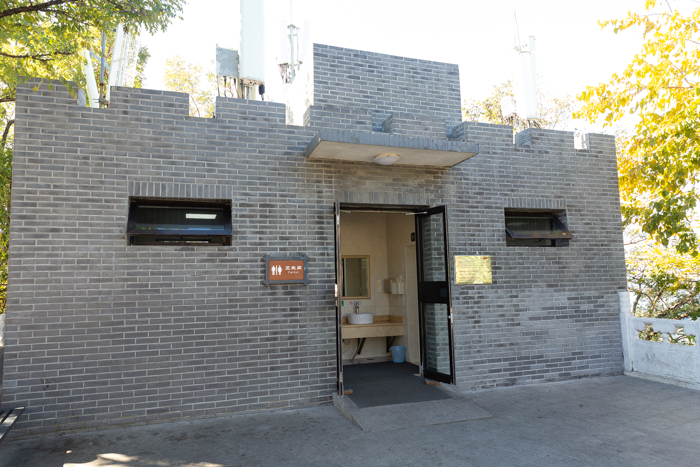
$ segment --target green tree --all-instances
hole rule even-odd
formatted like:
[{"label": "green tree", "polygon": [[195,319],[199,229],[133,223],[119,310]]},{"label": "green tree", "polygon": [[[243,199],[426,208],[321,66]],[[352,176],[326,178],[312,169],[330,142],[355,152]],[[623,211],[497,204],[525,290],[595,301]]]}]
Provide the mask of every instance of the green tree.
[{"label": "green tree", "polygon": [[217,91],[217,83],[215,75],[212,71],[205,72],[201,65],[188,62],[178,55],[166,61],[164,79],[164,84],[168,90],[177,92],[188,93],[190,98],[190,102],[189,111],[191,116],[210,118],[214,116],[215,104],[215,95]]},{"label": "green tree", "polygon": [[170,21],[180,13],[184,0],[51,0],[44,1],[23,0],[4,0],[0,7],[0,76],[2,83],[0,103],[13,99],[15,87],[28,77],[42,77],[61,80],[66,84],[70,79],[82,84],[79,52],[85,47],[94,49],[100,38],[99,31],[106,29],[113,30],[121,21],[130,31],[141,26],[151,33],[160,29],[165,30]]},{"label": "green tree", "polygon": [[18,85],[32,77],[61,80],[73,92],[70,81],[82,86],[85,82],[82,69],[83,59],[80,51],[86,48],[99,53],[101,42],[102,31],[106,31],[110,37],[120,21],[129,29],[143,28],[150,33],[165,28],[181,11],[185,0],[3,0],[0,4],[0,136],[0,206],[0,313],[4,312],[8,251],[15,92]]},{"label": "green tree", "polygon": [[[8,110],[0,106],[0,121],[4,120],[8,121],[0,138],[0,314],[4,313],[6,304],[8,252],[9,242],[10,210],[10,199],[12,172],[12,157],[13,135],[11,131],[11,124],[14,120],[12,115],[8,116],[3,113]],[[9,104],[5,104],[4,107],[9,107]]]},{"label": "green tree", "polygon": [[511,79],[503,83],[494,86],[492,94],[484,100],[477,100],[473,99],[465,103],[462,110],[465,120],[513,126],[515,133],[533,125],[541,128],[558,129],[564,129],[570,124],[572,113],[574,109],[574,99],[568,96],[564,97],[552,97],[538,89],[537,99],[540,118],[535,122],[529,122],[516,116],[504,117],[501,110],[501,103],[504,98],[509,97],[515,105],[516,99]]},{"label": "green tree", "polygon": [[143,46],[139,48],[137,56],[136,73],[134,80],[133,87],[136,88],[142,88],[145,83],[145,77],[144,72],[147,61],[151,57],[147,47]]},{"label": "green tree", "polygon": [[664,246],[673,246],[680,254],[698,255],[698,239],[693,226],[700,186],[700,86],[700,7],[686,15],[674,10],[669,2],[657,0],[646,0],[644,14],[628,13],[627,18],[601,22],[601,27],[612,27],[616,33],[631,28],[641,28],[643,32],[643,47],[621,74],[613,74],[609,82],[587,87],[578,97],[585,104],[576,116],[594,121],[602,117],[605,124],[611,126],[628,115],[636,120],[634,132],[620,140],[621,149],[618,158],[623,219],[625,225],[636,225]]},{"label": "green tree", "polygon": [[632,311],[635,315],[640,316],[674,319],[697,319],[700,314],[700,256],[694,257],[688,254],[679,254],[673,245],[666,247],[650,239],[646,234],[638,233],[632,237],[636,240],[628,249],[626,257],[629,291],[633,293]]}]

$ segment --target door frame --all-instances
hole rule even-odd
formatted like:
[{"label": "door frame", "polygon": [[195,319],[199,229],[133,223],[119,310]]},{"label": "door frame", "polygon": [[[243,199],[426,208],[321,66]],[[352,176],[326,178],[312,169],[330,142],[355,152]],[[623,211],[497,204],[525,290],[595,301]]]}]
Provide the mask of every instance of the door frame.
[{"label": "door frame", "polygon": [[[407,205],[348,203],[334,202],[333,218],[335,246],[335,294],[336,322],[336,356],[337,378],[337,391],[340,396],[344,395],[345,387],[343,373],[342,348],[342,313],[341,306],[342,296],[341,292],[342,276],[342,251],[340,217],[341,211],[373,212],[382,213],[407,213],[416,215],[427,212],[433,208],[427,205]],[[450,277],[449,248],[447,230],[447,215],[445,207],[445,246],[447,265],[449,307],[448,308],[449,316],[452,317]],[[420,362],[421,372],[424,368],[424,361],[423,350],[424,344],[423,335],[424,331],[421,306],[419,301],[419,320]],[[449,332],[451,372],[454,378],[454,368],[453,327],[450,323]],[[419,233],[416,232],[416,256],[417,262],[419,257]],[[417,277],[420,277],[420,262],[418,265]]]},{"label": "door frame", "polygon": [[335,286],[336,320],[336,350],[337,356],[336,360],[337,372],[337,391],[340,396],[344,395],[343,365],[342,356],[342,332],[341,287],[343,276],[341,254],[341,241],[340,222],[341,204],[338,202],[334,202],[334,215],[333,220],[334,228],[335,250]]}]

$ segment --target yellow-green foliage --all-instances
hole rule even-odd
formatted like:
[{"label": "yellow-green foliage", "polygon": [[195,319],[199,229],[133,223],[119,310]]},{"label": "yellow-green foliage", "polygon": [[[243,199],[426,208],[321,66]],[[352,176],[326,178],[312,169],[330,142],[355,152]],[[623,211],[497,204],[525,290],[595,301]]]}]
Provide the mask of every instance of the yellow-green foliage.
[{"label": "yellow-green foliage", "polygon": [[673,245],[664,246],[638,235],[639,242],[634,244],[628,251],[627,258],[628,288],[633,294],[632,310],[635,315],[642,316],[675,319],[697,319],[700,313],[698,302],[700,295],[700,256],[679,253]]},{"label": "yellow-green foliage", "polygon": [[184,0],[55,0],[48,2],[37,2],[30,0],[5,0],[0,3],[0,74],[3,98],[12,97],[17,84],[30,77],[41,77],[60,80],[64,82],[74,81],[81,85],[84,81],[81,70],[79,53],[84,47],[97,51],[102,29],[113,30],[121,22],[131,29],[142,27],[151,32],[166,28],[169,23],[181,11]]},{"label": "yellow-green foliage", "polygon": [[698,252],[698,240],[693,228],[693,218],[697,204],[700,175],[700,88],[697,83],[700,76],[700,6],[687,16],[673,10],[671,3],[657,0],[646,0],[646,14],[629,13],[627,18],[602,22],[600,26],[614,28],[615,33],[631,28],[642,28],[644,41],[642,49],[620,75],[614,73],[609,82],[589,87],[578,96],[585,104],[576,116],[594,121],[602,116],[608,126],[628,115],[633,115],[637,122],[633,133],[622,139],[618,161],[623,216],[626,225],[637,225],[665,246],[673,245],[679,252],[696,256]]},{"label": "yellow-green foliage", "polygon": [[213,117],[215,108],[216,78],[212,70],[205,72],[203,67],[198,64],[189,63],[177,54],[175,57],[166,60],[164,79],[164,84],[168,90],[177,92],[188,93],[190,100],[189,111],[191,116],[209,118]]},{"label": "yellow-green foliage", "polygon": [[557,129],[564,129],[570,123],[575,101],[570,96],[560,97],[552,97],[540,90],[537,95],[538,109],[540,117],[537,121],[529,122],[516,116],[510,117],[503,117],[501,110],[501,100],[505,97],[510,97],[514,104],[516,100],[512,80],[494,86],[492,94],[481,101],[473,99],[465,103],[463,109],[464,120],[513,126],[515,133],[533,125],[540,128]]}]

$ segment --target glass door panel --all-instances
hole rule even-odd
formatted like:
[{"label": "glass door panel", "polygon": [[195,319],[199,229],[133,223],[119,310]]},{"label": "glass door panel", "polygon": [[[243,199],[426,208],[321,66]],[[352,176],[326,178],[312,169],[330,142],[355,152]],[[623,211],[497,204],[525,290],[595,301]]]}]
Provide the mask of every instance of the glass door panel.
[{"label": "glass door panel", "polygon": [[423,306],[425,325],[426,346],[425,351],[426,360],[424,366],[425,371],[444,374],[451,374],[450,361],[450,356],[449,317],[447,304],[426,303]]},{"label": "glass door panel", "polygon": [[443,282],[447,280],[445,262],[446,261],[444,235],[444,213],[437,214],[420,219],[420,233],[422,241],[422,248],[423,258],[421,271],[423,280],[434,282],[438,281]]}]

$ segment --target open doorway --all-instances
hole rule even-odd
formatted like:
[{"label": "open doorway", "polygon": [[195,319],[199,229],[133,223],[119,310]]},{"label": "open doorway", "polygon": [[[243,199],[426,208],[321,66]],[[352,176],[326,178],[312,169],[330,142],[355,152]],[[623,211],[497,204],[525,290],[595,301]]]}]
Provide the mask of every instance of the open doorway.
[{"label": "open doorway", "polygon": [[[424,377],[449,383],[453,382],[452,320],[450,303],[446,213],[444,208],[343,205],[336,204],[336,222],[338,381],[339,394],[354,393],[353,401],[366,406],[433,400],[441,395],[441,391],[426,396]],[[398,402],[386,398],[392,394],[400,397]]]}]

